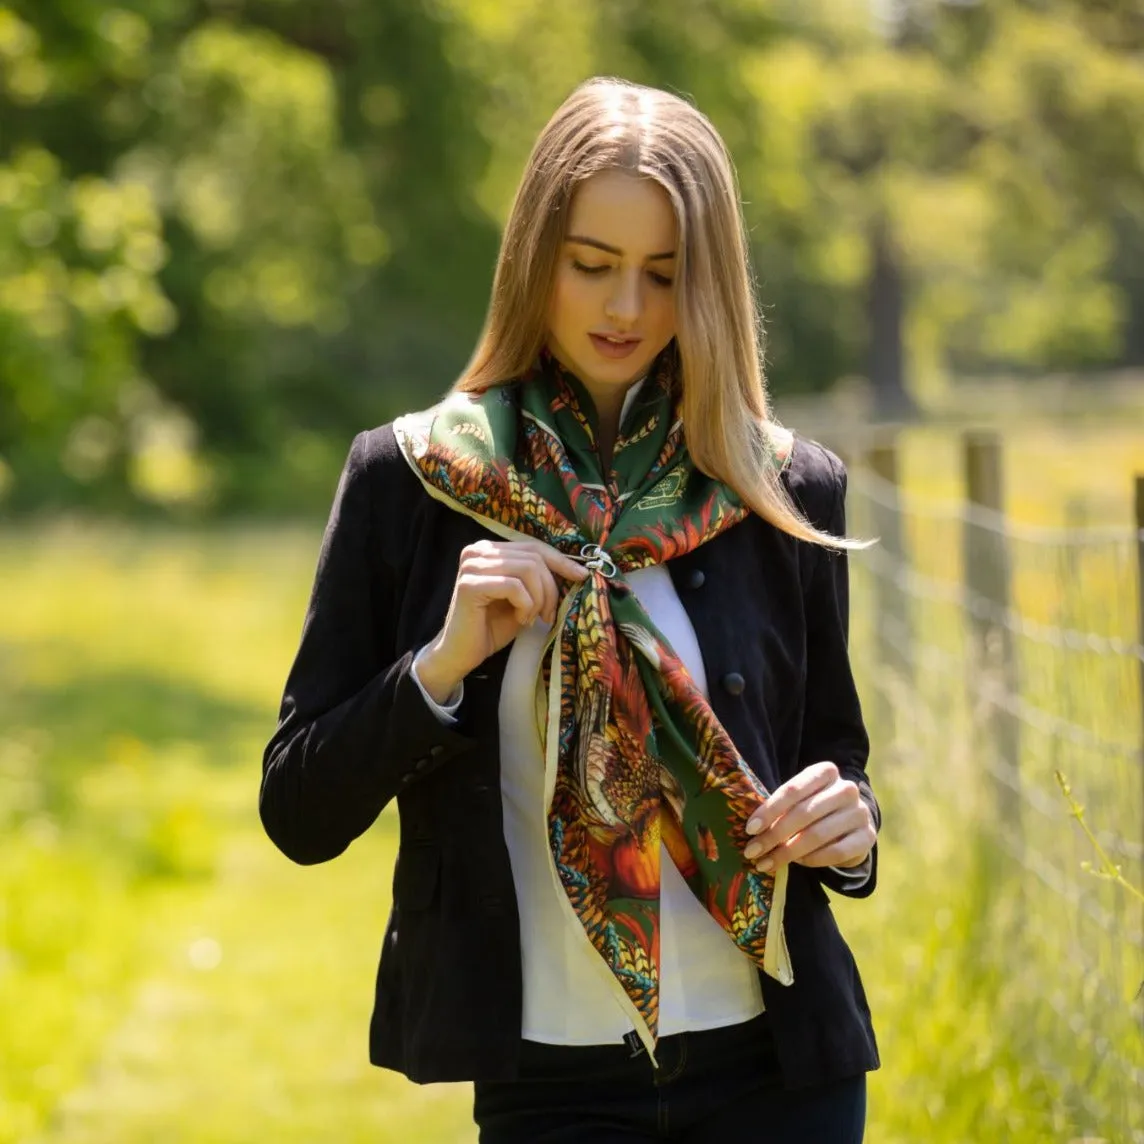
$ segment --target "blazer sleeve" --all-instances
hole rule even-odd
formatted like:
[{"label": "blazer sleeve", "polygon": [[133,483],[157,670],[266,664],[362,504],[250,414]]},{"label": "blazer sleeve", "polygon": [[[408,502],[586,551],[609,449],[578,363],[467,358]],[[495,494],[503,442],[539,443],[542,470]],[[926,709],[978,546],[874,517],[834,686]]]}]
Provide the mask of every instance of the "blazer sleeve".
[{"label": "blazer sleeve", "polygon": [[[825,760],[835,762],[843,778],[853,781],[871,813],[876,830],[881,828],[881,811],[866,772],[869,743],[848,651],[849,603],[849,570],[847,553],[814,546],[811,556],[811,568],[804,590],[807,643],[807,669],[805,702],[799,761],[803,766]],[[846,472],[841,460],[820,446],[824,466],[802,499],[808,516],[817,526],[838,537],[846,534],[845,506]],[[857,898],[869,896],[876,887],[878,854],[877,842],[863,865],[844,871],[826,867],[815,871],[826,886],[838,893]]]},{"label": "blazer sleeve", "polygon": [[[361,434],[354,441],[341,476],[325,532],[298,650],[285,686],[277,728],[265,749],[259,801],[260,818],[269,837],[282,852],[299,864],[315,864],[338,856],[373,823],[390,799],[476,745],[464,732],[442,722],[430,708],[410,669],[416,649],[395,649],[399,572],[385,534],[409,529],[409,521],[390,518],[410,514],[409,499],[394,495],[393,485],[406,473],[391,434],[383,429]],[[389,514],[382,529],[377,506],[384,504]]]}]

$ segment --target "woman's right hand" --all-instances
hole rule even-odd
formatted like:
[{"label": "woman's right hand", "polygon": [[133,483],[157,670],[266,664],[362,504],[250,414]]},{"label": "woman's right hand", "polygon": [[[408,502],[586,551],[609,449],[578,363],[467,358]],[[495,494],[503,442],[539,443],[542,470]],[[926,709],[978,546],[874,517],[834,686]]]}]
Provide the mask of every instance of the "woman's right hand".
[{"label": "woman's right hand", "polygon": [[592,573],[579,562],[538,540],[481,540],[462,549],[452,598],[444,626],[418,662],[417,673],[423,687],[438,702],[442,704],[469,672],[512,641],[522,629],[540,618],[553,625],[561,597],[556,576],[579,583]]}]

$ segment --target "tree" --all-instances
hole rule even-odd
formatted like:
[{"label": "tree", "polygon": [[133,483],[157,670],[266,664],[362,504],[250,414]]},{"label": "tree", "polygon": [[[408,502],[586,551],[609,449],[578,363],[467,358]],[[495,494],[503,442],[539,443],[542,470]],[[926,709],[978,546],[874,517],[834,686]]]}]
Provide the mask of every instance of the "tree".
[{"label": "tree", "polygon": [[772,0],[596,0],[569,6],[538,0],[435,0],[434,4],[329,0],[127,0],[101,5],[46,0],[0,0],[0,493],[13,508],[73,504],[117,508],[144,501],[211,509],[323,508],[351,433],[439,395],[471,352],[486,305],[500,227],[532,139],[563,97],[587,75],[613,72],[693,97],[725,136],[737,163],[764,314],[769,377],[776,393],[820,390],[855,372],[870,377],[883,416],[899,417],[949,373],[1091,368],[1144,357],[1144,281],[1133,253],[1144,248],[1144,18],[1134,0],[904,0],[876,5]]},{"label": "tree", "polygon": [[782,190],[772,201],[810,245],[809,263],[825,276],[864,294],[866,357],[879,413],[893,418],[912,411],[906,378],[1001,365],[1024,370],[1114,362],[1123,349],[1122,296],[1112,283],[1113,219],[1144,219],[1140,206],[1144,67],[1107,22],[1079,20],[1071,5],[973,4],[916,0],[891,7],[887,26],[840,19],[836,6],[807,8],[803,32],[746,55],[743,65],[762,108],[757,180]]}]

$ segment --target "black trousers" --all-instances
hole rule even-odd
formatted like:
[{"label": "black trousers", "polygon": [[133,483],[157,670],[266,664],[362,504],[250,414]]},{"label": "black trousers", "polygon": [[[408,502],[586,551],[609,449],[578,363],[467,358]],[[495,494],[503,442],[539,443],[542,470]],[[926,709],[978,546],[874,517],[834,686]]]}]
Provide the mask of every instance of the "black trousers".
[{"label": "black trousers", "polygon": [[476,1082],[474,1112],[482,1144],[631,1144],[666,1141],[697,1144],[862,1144],[866,1111],[865,1073],[820,1087],[790,1091],[783,1089],[766,1013],[748,1022],[724,1028],[660,1038],[655,1069],[643,1048],[634,1051],[625,1045],[555,1046],[523,1041],[520,1078],[506,1082]]}]

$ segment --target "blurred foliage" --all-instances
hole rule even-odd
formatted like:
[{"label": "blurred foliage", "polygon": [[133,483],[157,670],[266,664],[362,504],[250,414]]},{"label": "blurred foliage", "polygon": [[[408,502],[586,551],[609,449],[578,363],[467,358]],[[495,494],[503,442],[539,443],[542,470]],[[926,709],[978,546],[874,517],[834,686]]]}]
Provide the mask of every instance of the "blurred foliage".
[{"label": "blurred foliage", "polygon": [[7,509],[153,506],[161,512],[321,510],[351,433],[437,396],[467,359],[484,313],[499,227],[532,139],[564,95],[588,74],[613,73],[687,93],[715,120],[737,158],[768,326],[771,376],[777,393],[820,390],[849,375],[868,375],[891,413],[956,373],[1094,368],[1144,359],[1144,214],[1144,17],[1133,0],[883,0],[875,4],[773,0],[607,0],[560,6],[539,0],[460,0],[363,4],[342,0],[0,0],[0,497]]}]

